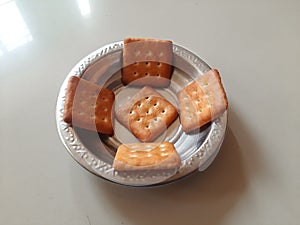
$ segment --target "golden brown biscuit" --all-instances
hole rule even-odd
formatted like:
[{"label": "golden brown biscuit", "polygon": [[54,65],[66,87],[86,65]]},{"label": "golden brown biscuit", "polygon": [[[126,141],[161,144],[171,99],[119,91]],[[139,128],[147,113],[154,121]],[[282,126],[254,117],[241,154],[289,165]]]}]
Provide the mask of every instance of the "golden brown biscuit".
[{"label": "golden brown biscuit", "polygon": [[75,126],[89,130],[96,131],[105,134],[113,134],[112,115],[112,108],[114,101],[115,96],[113,92],[105,88],[101,88],[101,87],[90,82],[75,76],[69,78],[66,94],[66,98],[64,108],[64,113],[63,118],[65,122]]},{"label": "golden brown biscuit", "polygon": [[177,118],[178,113],[176,108],[168,101],[156,91],[150,87],[146,86],[140,90],[137,94],[133,96],[131,100],[119,108],[116,112],[116,116],[119,121],[126,127],[139,139],[144,142],[148,141],[152,141],[165,131],[170,124]]},{"label": "golden brown biscuit", "polygon": [[169,85],[172,72],[172,63],[173,53],[172,48],[173,46],[172,41],[141,38],[128,38],[124,40],[123,59],[122,80],[124,84],[128,84],[134,81],[133,85],[147,85],[159,87],[164,87]]},{"label": "golden brown biscuit", "polygon": [[221,82],[221,78],[218,71],[214,69],[212,69],[187,86],[181,91],[178,94],[179,108],[180,116],[180,120],[184,131],[189,132],[204,125],[218,117],[228,108],[228,103],[225,91]]},{"label": "golden brown biscuit", "polygon": [[172,143],[166,142],[160,143],[141,143],[127,144],[123,144],[118,148],[113,164],[114,169],[120,171],[125,171],[148,170],[164,170],[175,169],[179,167],[181,163],[181,160],[177,152]]}]

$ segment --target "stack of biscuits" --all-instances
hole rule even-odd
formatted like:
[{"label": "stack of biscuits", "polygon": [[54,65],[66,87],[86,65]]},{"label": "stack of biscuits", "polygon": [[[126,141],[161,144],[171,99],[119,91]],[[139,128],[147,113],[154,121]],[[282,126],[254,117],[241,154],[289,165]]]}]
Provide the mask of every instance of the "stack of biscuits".
[{"label": "stack of biscuits", "polygon": [[123,54],[122,81],[124,85],[133,84],[141,89],[127,102],[114,110],[115,95],[113,91],[99,86],[82,78],[74,76],[70,77],[67,88],[63,119],[67,123],[74,126],[108,135],[114,135],[114,117],[138,139],[140,143],[124,143],[118,147],[113,164],[114,169],[118,171],[131,171],[176,169],[180,167],[181,160],[173,144],[169,142],[154,142],[158,137],[172,124],[179,115],[182,128],[187,134],[205,125],[223,114],[228,107],[226,96],[218,70],[213,69],[207,72],[191,83],[186,85],[177,95],[179,106],[179,110],[163,96],[154,89],[157,88],[167,88],[171,82],[173,69],[173,45],[171,41],[139,38],[126,38],[124,42]]}]

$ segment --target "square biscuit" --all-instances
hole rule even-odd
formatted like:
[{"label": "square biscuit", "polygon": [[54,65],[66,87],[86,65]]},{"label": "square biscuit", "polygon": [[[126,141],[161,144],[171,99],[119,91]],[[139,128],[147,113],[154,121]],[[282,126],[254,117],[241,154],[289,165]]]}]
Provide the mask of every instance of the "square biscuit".
[{"label": "square biscuit", "polygon": [[122,80],[123,83],[126,84],[132,83],[134,85],[144,86],[147,85],[158,87],[165,87],[169,85],[171,76],[173,69],[172,65],[173,53],[173,46],[172,41],[141,38],[128,38],[124,40],[123,57]]},{"label": "square biscuit", "polygon": [[69,79],[66,93],[66,97],[65,101],[63,119],[65,122],[78,127],[93,131],[96,131],[103,134],[113,134],[112,113],[112,107],[114,102],[115,96],[113,92],[105,88],[101,88],[100,86],[78,77],[73,76]]},{"label": "square biscuit", "polygon": [[145,86],[126,103],[119,108],[116,112],[116,117],[127,129],[131,131],[133,135],[143,142],[152,141],[165,131],[170,124],[177,118],[178,114],[177,109],[167,100],[157,92],[149,86]]},{"label": "square biscuit", "polygon": [[181,164],[181,160],[173,144],[169,142],[164,142],[160,143],[140,143],[124,144],[120,145],[117,151],[113,164],[114,169],[118,171],[130,171],[153,170],[167,170],[179,168]]},{"label": "square biscuit", "polygon": [[194,130],[210,122],[220,116],[228,107],[228,103],[225,91],[222,84],[220,76],[218,70],[212,69],[191,83],[182,90],[177,94],[179,103],[179,108],[180,120],[182,127],[185,132],[189,132]]}]

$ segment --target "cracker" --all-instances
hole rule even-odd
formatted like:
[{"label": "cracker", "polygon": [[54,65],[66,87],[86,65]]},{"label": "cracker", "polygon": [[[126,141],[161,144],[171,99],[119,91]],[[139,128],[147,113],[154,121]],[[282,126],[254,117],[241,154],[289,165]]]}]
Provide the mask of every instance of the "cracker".
[{"label": "cracker", "polygon": [[165,87],[169,85],[172,72],[173,68],[172,66],[173,50],[172,51],[173,46],[172,42],[167,40],[161,40],[141,38],[128,38],[124,40],[123,57],[122,80],[124,84],[128,84],[132,82],[135,85],[142,85],[140,86],[149,85],[159,87]]},{"label": "cracker", "polygon": [[126,103],[122,106],[116,111],[116,118],[139,139],[144,142],[151,141],[155,139],[166,130],[169,125],[177,118],[178,114],[177,109],[173,105],[157,92],[149,86],[145,86]]},{"label": "cracker", "polygon": [[189,132],[198,128],[210,122],[220,116],[228,107],[228,103],[225,91],[221,82],[221,78],[218,71],[214,69],[212,69],[187,86],[181,91],[178,94],[179,108],[180,115],[180,119],[182,127],[185,132]]},{"label": "cracker", "polygon": [[64,108],[64,113],[63,118],[65,122],[75,126],[89,130],[94,131],[105,134],[113,134],[112,115],[112,108],[114,101],[115,96],[113,92],[105,88],[101,88],[101,87],[95,84],[75,76],[71,76],[69,80],[66,92],[66,96]]},{"label": "cracker", "polygon": [[181,163],[181,159],[172,143],[166,142],[160,143],[142,143],[124,144],[120,145],[117,151],[113,164],[114,169],[120,171],[127,171],[150,170],[164,170],[175,169],[179,167]]}]

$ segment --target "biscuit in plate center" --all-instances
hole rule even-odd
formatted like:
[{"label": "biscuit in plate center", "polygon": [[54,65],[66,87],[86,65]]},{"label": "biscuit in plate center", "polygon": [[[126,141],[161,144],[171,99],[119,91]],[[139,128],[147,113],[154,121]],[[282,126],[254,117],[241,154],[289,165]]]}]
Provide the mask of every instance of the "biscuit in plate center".
[{"label": "biscuit in plate center", "polygon": [[146,86],[133,96],[131,100],[119,108],[116,112],[116,116],[119,121],[132,132],[132,134],[142,141],[144,142],[148,141],[152,141],[165,131],[170,124],[175,120],[178,114],[176,108],[167,100],[156,91],[150,87]]}]

